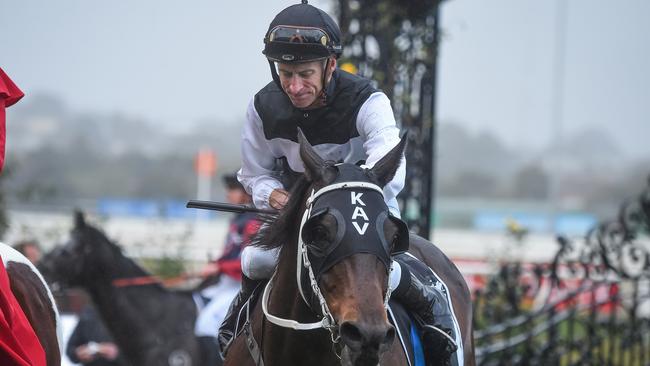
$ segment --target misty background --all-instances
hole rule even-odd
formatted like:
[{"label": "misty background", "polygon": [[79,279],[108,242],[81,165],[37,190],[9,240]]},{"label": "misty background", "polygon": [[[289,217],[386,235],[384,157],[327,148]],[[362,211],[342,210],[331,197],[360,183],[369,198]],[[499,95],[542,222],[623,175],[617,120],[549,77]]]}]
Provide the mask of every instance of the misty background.
[{"label": "misty background", "polygon": [[[203,146],[217,152],[218,175],[235,171],[239,166],[239,137],[248,100],[271,79],[261,48],[264,33],[274,14],[296,1],[213,2],[205,0],[182,2],[144,0],[135,3],[64,0],[53,2],[0,0],[0,33],[4,35],[0,50],[0,64],[27,96],[8,111],[7,171],[2,175],[2,185],[9,207],[37,206],[52,209],[80,206],[92,208],[97,200],[105,198],[184,200],[196,197],[195,154]],[[621,200],[640,191],[650,171],[649,123],[650,109],[650,3],[642,0],[606,1],[566,0],[566,24],[559,26],[558,1],[450,0],[442,3],[440,55],[438,61],[436,203],[438,226],[472,226],[471,210],[508,207],[536,212],[554,210],[589,213],[598,217],[613,216]],[[215,179],[212,199],[223,200],[222,186]],[[328,10],[334,8],[328,0],[309,2]],[[560,31],[566,45],[558,58],[557,42]],[[557,84],[558,61],[563,72]]]}]

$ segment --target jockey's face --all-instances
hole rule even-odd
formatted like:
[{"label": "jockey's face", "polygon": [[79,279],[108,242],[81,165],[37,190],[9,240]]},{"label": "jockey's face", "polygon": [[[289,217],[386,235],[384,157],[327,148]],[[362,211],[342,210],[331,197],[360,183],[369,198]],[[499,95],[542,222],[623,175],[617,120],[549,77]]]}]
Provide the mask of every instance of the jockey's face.
[{"label": "jockey's face", "polygon": [[[277,64],[278,73],[282,87],[294,106],[301,109],[317,108],[323,105],[324,101],[321,94],[323,87],[323,78],[324,60],[293,64],[285,64],[281,63]],[[331,58],[327,71],[327,80],[329,81],[333,71],[336,67],[336,59]]]}]

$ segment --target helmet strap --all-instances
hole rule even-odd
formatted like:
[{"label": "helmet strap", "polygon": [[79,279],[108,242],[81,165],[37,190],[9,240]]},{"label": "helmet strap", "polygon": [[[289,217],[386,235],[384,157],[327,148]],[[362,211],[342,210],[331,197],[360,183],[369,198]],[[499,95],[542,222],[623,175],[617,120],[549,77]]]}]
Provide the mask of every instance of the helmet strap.
[{"label": "helmet strap", "polygon": [[272,76],[274,81],[279,88],[283,91],[279,76],[276,69],[275,62],[270,60],[268,60],[268,61],[271,71]]},{"label": "helmet strap", "polygon": [[322,87],[322,91],[321,93],[325,101],[326,105],[328,100],[327,89],[328,84],[327,79],[327,73],[330,62],[330,58],[328,57],[325,62],[323,72]]}]

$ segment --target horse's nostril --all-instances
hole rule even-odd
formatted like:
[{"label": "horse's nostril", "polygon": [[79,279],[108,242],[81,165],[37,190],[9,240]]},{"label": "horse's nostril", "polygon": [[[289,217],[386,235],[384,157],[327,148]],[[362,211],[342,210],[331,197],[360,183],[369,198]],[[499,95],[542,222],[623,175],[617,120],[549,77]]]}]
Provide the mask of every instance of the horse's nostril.
[{"label": "horse's nostril", "polygon": [[358,351],[362,348],[375,348],[375,349],[384,345],[390,345],[393,341],[395,337],[395,330],[393,326],[389,325],[377,325],[361,324],[351,321],[347,321],[342,323],[339,329],[341,338],[344,343],[353,350]]},{"label": "horse's nostril", "polygon": [[346,345],[352,349],[356,350],[360,349],[363,343],[363,336],[362,332],[354,322],[345,321],[341,324],[339,329],[341,338]]},{"label": "horse's nostril", "polygon": [[387,330],[386,334],[383,341],[382,342],[383,345],[391,345],[395,338],[396,332],[394,326],[390,325]]}]

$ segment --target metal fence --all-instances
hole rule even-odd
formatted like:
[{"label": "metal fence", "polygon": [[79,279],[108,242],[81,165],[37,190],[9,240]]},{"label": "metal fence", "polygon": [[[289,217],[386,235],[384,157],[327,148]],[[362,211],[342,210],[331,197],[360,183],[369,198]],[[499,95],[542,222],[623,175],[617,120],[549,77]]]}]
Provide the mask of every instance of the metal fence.
[{"label": "metal fence", "polygon": [[602,223],[590,230],[583,240],[573,242],[560,236],[557,240],[559,247],[553,261],[547,264],[504,263],[496,274],[488,280],[484,288],[475,292],[474,313],[478,365],[650,365],[650,178],[647,186],[638,196],[623,203],[616,219]]}]

